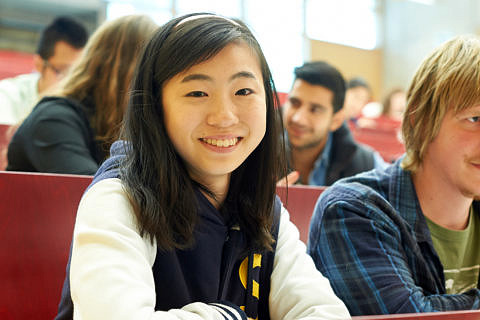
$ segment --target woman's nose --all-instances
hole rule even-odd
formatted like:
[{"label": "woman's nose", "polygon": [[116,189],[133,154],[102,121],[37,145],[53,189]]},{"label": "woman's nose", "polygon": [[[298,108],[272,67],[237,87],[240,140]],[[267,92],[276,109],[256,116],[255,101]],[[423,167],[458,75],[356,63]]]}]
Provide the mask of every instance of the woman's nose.
[{"label": "woman's nose", "polygon": [[219,98],[214,100],[207,118],[207,123],[212,126],[223,127],[228,127],[238,123],[238,118],[236,112],[237,108],[231,99],[227,98]]}]

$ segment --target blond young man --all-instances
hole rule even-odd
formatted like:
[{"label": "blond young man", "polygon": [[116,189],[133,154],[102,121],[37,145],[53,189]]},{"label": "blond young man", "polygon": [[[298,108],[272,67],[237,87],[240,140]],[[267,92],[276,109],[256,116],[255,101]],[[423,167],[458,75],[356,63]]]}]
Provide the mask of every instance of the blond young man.
[{"label": "blond young man", "polygon": [[435,50],[422,64],[416,73],[409,88],[407,108],[403,121],[403,134],[406,146],[406,155],[385,171],[374,171],[343,180],[325,191],[316,206],[310,229],[309,252],[313,257],[319,270],[330,280],[335,292],[346,304],[352,315],[444,311],[451,310],[478,309],[480,305],[479,275],[480,253],[478,246],[480,239],[480,99],[480,40],[472,35],[453,38]]}]

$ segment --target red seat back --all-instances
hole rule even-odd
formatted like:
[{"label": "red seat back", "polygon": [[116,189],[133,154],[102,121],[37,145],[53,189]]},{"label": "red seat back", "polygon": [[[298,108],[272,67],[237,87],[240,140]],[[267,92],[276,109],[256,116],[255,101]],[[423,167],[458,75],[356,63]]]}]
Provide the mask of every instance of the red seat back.
[{"label": "red seat back", "polygon": [[351,131],[356,141],[367,145],[378,151],[385,161],[391,162],[399,158],[405,151],[404,144],[400,140],[399,128],[393,128],[389,129],[383,128],[355,128]]},{"label": "red seat back", "polygon": [[320,194],[327,188],[325,187],[310,186],[298,185],[294,185],[287,188],[278,186],[277,189],[277,194],[288,211],[290,215],[290,220],[298,227],[300,234],[300,238],[303,242],[307,243],[310,221],[314,207]]},{"label": "red seat back", "polygon": [[0,319],[4,320],[15,319],[52,319],[56,314],[66,267],[78,203],[86,187],[90,184],[92,177],[88,176],[8,172],[0,172],[0,287]]}]

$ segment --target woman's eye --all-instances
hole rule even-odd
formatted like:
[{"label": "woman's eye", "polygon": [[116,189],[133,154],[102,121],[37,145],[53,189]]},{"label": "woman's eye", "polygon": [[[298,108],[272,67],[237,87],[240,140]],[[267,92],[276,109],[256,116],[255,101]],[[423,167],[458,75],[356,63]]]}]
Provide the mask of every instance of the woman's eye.
[{"label": "woman's eye", "polygon": [[467,121],[474,123],[478,123],[480,119],[480,116],[473,116],[475,117],[471,117],[467,118]]},{"label": "woman's eye", "polygon": [[186,96],[191,97],[205,97],[208,95],[204,92],[200,91],[191,91],[193,92],[189,92]]},{"label": "woman's eye", "polygon": [[245,96],[253,93],[253,90],[246,88],[245,88],[238,90],[236,93],[236,95],[240,95]]}]

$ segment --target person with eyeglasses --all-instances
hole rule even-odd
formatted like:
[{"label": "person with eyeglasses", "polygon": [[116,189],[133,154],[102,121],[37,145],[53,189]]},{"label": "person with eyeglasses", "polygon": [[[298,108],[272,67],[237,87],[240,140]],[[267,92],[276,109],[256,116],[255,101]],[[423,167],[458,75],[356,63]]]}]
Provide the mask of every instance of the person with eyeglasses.
[{"label": "person with eyeglasses", "polygon": [[[128,15],[102,23],[93,33],[87,43],[81,56],[57,86],[41,99],[17,129],[8,146],[7,163],[6,171],[17,171],[74,174],[93,175],[101,164],[109,155],[110,144],[118,138],[120,126],[123,119],[130,84],[137,58],[144,44],[158,26],[152,19],[144,15]],[[54,73],[50,66],[45,65],[49,72]],[[49,62],[60,68],[50,60]]]},{"label": "person with eyeglasses", "polygon": [[11,124],[16,124],[22,121],[31,111],[37,101],[46,91],[63,78],[72,64],[79,56],[88,39],[88,33],[85,27],[77,21],[70,17],[64,16],[59,16],[52,21],[41,33],[40,38],[34,58],[34,64],[36,72],[28,74],[24,74],[11,78],[5,79],[0,81],[0,123]]}]

